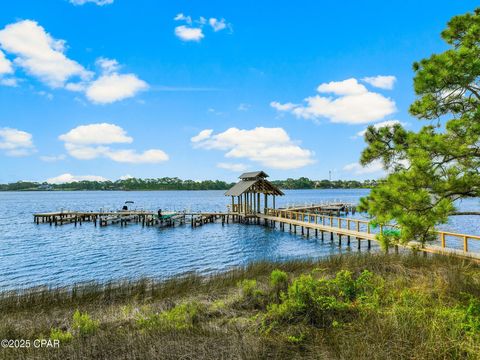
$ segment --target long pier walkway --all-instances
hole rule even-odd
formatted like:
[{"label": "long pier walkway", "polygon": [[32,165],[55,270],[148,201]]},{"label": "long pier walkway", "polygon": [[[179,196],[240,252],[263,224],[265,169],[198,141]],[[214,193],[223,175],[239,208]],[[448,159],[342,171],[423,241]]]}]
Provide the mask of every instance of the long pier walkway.
[{"label": "long pier walkway", "polygon": [[[320,232],[321,239],[324,239],[325,234],[329,235],[332,242],[335,234],[337,236],[340,246],[344,237],[349,246],[352,240],[356,240],[359,249],[362,241],[366,241],[369,249],[371,245],[371,241],[377,241],[377,234],[382,233],[385,229],[381,226],[374,228],[372,224],[366,220],[332,216],[319,214],[310,209],[306,208],[299,211],[280,209],[267,209],[266,214],[257,214],[258,218],[270,223],[273,227],[277,222],[281,230],[285,230],[285,225],[289,225],[289,230],[296,232],[297,227],[301,228],[302,235],[310,236],[310,230],[315,231],[315,237]],[[476,241],[480,240],[480,236],[461,234],[443,231],[437,231],[438,240],[438,244],[428,244],[422,247],[420,243],[413,241],[403,247],[412,248],[416,248],[421,251],[439,254],[450,255],[477,260],[480,261],[480,251],[473,252],[469,250],[469,243],[471,240]],[[478,244],[480,250],[480,242]]]},{"label": "long pier walkway", "polygon": [[[143,224],[141,226],[173,227],[177,225],[186,224],[188,215],[192,227],[197,227],[206,224],[221,221],[222,225],[235,222],[247,224],[259,224],[261,220],[273,226],[278,224],[281,230],[285,231],[285,225],[296,234],[299,227],[302,235],[309,237],[311,230],[324,241],[326,235],[333,242],[335,236],[340,246],[344,240],[350,246],[352,241],[356,241],[359,250],[363,241],[370,250],[372,241],[378,241],[377,235],[388,229],[393,230],[395,226],[375,227],[368,221],[363,219],[333,216],[341,211],[345,216],[350,211],[355,212],[354,206],[341,208],[338,206],[312,205],[283,209],[266,208],[264,213],[255,212],[252,208],[245,212],[234,211],[220,212],[163,212],[160,217],[155,212],[139,210],[104,212],[93,212],[71,211],[33,214],[35,224],[46,223],[51,225],[80,224],[89,222],[103,226],[114,224],[125,226],[129,223]],[[472,259],[480,262],[480,236],[441,231],[437,231],[437,241],[423,246],[419,242],[413,241],[403,246],[407,248],[414,248],[420,251]],[[470,246],[472,241],[476,242],[475,246]]]}]

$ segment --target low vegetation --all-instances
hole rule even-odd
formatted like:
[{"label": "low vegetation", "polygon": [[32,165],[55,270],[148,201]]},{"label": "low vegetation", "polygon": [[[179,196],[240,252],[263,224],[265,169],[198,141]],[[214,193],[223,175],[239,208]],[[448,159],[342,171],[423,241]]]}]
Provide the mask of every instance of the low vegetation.
[{"label": "low vegetation", "polygon": [[407,254],[359,254],[337,256],[318,261],[297,261],[282,263],[259,263],[210,277],[190,275],[163,281],[144,280],[103,285],[95,284],[80,285],[70,289],[36,289],[25,292],[3,293],[0,298],[0,339],[48,339],[61,341],[58,349],[0,349],[0,358],[97,359],[252,359],[264,358],[315,359],[480,359],[480,266],[470,262],[453,258]]}]

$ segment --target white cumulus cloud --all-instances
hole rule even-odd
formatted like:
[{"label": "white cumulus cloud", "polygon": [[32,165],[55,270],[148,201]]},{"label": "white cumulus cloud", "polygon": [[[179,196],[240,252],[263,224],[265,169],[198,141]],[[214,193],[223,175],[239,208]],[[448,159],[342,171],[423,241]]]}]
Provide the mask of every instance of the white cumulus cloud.
[{"label": "white cumulus cloud", "polygon": [[366,77],[362,79],[364,81],[375,87],[388,90],[394,89],[393,88],[396,81],[396,77],[391,75],[387,76],[377,75],[379,76],[370,77]]},{"label": "white cumulus cloud", "polygon": [[0,75],[9,74],[13,73],[13,69],[11,61],[7,59],[4,53],[0,50]]},{"label": "white cumulus cloud", "polygon": [[109,74],[117,71],[120,69],[120,65],[116,59],[112,59],[101,57],[96,60],[96,64],[101,68],[104,73]]},{"label": "white cumulus cloud", "polygon": [[[180,25],[175,27],[174,32],[177,37],[183,41],[193,41],[198,42],[205,37],[204,31],[203,31],[207,22],[207,18],[200,16],[197,20],[193,20],[191,16],[188,16],[182,13],[178,13],[174,18],[174,22],[175,21],[185,22],[185,25]],[[232,29],[231,24],[227,23],[225,18],[219,19],[212,17],[208,19],[208,24],[214,32],[218,32],[227,28]]]},{"label": "white cumulus cloud", "polygon": [[209,20],[209,24],[215,32],[220,31],[226,28],[227,26],[226,20],[222,18],[223,19],[219,20],[216,18],[210,18]]},{"label": "white cumulus cloud", "polygon": [[113,73],[109,74],[103,75],[88,86],[86,90],[86,95],[88,99],[95,103],[106,104],[118,101],[135,96],[139,92],[148,88],[148,86],[146,82],[140,79],[134,74],[123,74]]},{"label": "white cumulus cloud", "polygon": [[175,35],[183,41],[197,41],[197,42],[204,38],[204,36],[203,32],[201,28],[189,27],[184,25],[180,25],[180,26],[175,27]]},{"label": "white cumulus cloud", "polygon": [[167,161],[169,157],[164,151],[157,149],[151,149],[141,152],[130,149],[116,149],[111,147],[112,144],[133,143],[133,138],[127,135],[126,131],[118,125],[103,123],[98,124],[82,125],[71,130],[65,134],[59,136],[60,140],[64,141],[65,148],[70,156],[82,160],[89,160],[101,157],[110,159],[117,162],[138,164],[145,163],[159,163]]},{"label": "white cumulus cloud", "polygon": [[284,104],[274,101],[270,105],[280,111],[290,112],[296,116],[302,118],[316,120],[322,118],[328,119],[332,122],[337,123],[359,124],[379,121],[396,111],[396,103],[391,99],[385,97],[381,94],[369,91],[364,85],[359,84],[357,80],[352,78],[343,81],[324,83],[318,86],[317,91],[322,94],[333,94],[334,96],[315,95],[305,99],[306,104],[302,105],[296,105],[289,102]]},{"label": "white cumulus cloud", "polygon": [[274,101],[272,101],[269,105],[279,111],[288,111],[292,110],[296,107],[298,106],[298,105],[291,103],[286,103],[282,104],[278,102]]},{"label": "white cumulus cloud", "polygon": [[130,143],[133,142],[133,138],[129,137],[124,129],[117,125],[106,123],[100,123],[98,124],[82,125],[75,128],[64,134],[59,136],[59,139],[67,143],[82,145],[99,144],[126,143]]},{"label": "white cumulus cloud", "polygon": [[336,81],[321,84],[317,87],[317,91],[321,93],[332,93],[336,95],[357,95],[364,94],[368,92],[367,88],[361,84],[359,84],[357,80],[352,78],[346,80],[334,82]]},{"label": "white cumulus cloud", "polygon": [[182,13],[178,13],[174,18],[175,21],[183,21],[187,23],[188,24],[192,24],[192,18],[190,16],[186,16]]},{"label": "white cumulus cloud", "polygon": [[0,150],[4,151],[7,156],[11,156],[15,157],[26,156],[31,154],[36,151],[33,142],[33,137],[30,133],[16,129],[10,128],[0,128]]},{"label": "white cumulus cloud", "polygon": [[104,177],[95,175],[74,175],[70,173],[65,173],[58,176],[47,179],[46,182],[52,184],[58,184],[75,182],[84,181],[108,181],[108,179]]},{"label": "white cumulus cloud", "polygon": [[70,59],[64,54],[65,50],[65,41],[55,39],[41,26],[36,22],[31,20],[23,20],[12,24],[7,25],[3,30],[0,30],[0,45],[5,51],[15,55],[14,64],[22,68],[28,73],[38,78],[49,86],[53,88],[63,87],[66,81],[74,76],[85,80],[91,78],[93,74],[85,69],[82,65]]},{"label": "white cumulus cloud", "polygon": [[[0,75],[14,73],[11,61],[5,57],[4,51],[14,56],[13,64],[17,68],[21,68],[28,74],[38,79],[51,88],[64,88],[70,91],[85,93],[86,97],[92,102],[98,104],[107,104],[133,97],[143,90],[148,89],[148,84],[133,73],[119,74],[120,66],[117,60],[103,57],[98,58],[96,62],[99,69],[98,75],[91,71],[86,70],[82,65],[66,56],[66,41],[55,39],[41,26],[37,22],[30,20],[22,20],[15,23],[10,24],[0,31],[0,48],[4,49],[0,53]],[[0,78],[0,85],[17,86],[17,79],[11,78]]]},{"label": "white cumulus cloud", "polygon": [[272,128],[259,127],[249,130],[234,128],[230,128],[222,133],[214,134],[212,130],[204,130],[197,135],[191,138],[192,143],[195,148],[212,149],[226,151],[225,157],[235,159],[244,158],[270,168],[283,169],[291,169],[300,168],[312,164],[314,153],[307,149],[300,147],[296,142],[292,141],[286,131],[281,128]]},{"label": "white cumulus cloud", "polygon": [[197,135],[191,138],[191,140],[193,143],[197,143],[207,139],[210,138],[211,134],[213,133],[213,129],[207,129],[200,131]]}]

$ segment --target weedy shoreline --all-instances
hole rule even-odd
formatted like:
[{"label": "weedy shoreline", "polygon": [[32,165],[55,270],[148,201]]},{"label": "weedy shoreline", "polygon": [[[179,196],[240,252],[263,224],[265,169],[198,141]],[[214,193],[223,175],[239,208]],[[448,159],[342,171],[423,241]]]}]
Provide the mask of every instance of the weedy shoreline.
[{"label": "weedy shoreline", "polygon": [[191,274],[163,281],[147,279],[129,282],[78,285],[67,289],[34,289],[0,294],[0,339],[38,339],[59,340],[59,348],[0,348],[0,359],[256,359],[260,358],[345,359],[478,359],[480,352],[480,266],[469,261],[442,256],[424,256],[417,254],[378,254],[339,255],[316,261],[262,262],[207,277]]}]

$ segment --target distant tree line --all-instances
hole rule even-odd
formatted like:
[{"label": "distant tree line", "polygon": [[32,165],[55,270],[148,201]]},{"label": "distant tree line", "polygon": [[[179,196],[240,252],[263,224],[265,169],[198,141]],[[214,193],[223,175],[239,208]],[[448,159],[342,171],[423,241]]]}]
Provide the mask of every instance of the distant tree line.
[{"label": "distant tree line", "polygon": [[[111,181],[83,181],[59,184],[54,184],[22,181],[6,184],[0,184],[0,191],[31,191],[54,190],[112,190],[227,190],[235,184],[218,180],[206,180],[200,181],[188,180],[184,180],[177,178],[164,177],[155,179],[144,179],[132,178],[123,180]],[[324,180],[317,181],[302,177],[298,179],[275,180],[271,182],[277,186],[284,189],[316,189],[359,188],[370,188],[376,185],[376,180],[367,180],[362,182],[353,180],[334,180],[336,181]]]},{"label": "distant tree line", "polygon": [[371,188],[376,186],[377,182],[376,180],[367,180],[363,181],[351,180],[312,180],[305,177],[301,177],[297,179],[289,178],[285,180],[275,180],[271,182],[282,189],[330,189],[367,188]]}]

